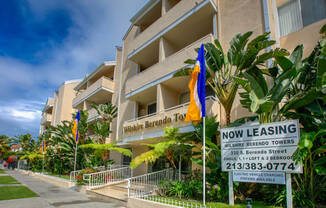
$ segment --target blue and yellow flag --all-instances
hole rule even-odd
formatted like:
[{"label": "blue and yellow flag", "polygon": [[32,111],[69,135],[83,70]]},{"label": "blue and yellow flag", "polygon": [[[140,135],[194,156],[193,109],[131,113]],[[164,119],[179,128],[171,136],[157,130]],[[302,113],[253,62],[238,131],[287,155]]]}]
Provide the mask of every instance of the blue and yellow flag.
[{"label": "blue and yellow flag", "polygon": [[78,124],[79,122],[80,112],[79,110],[76,116],[76,119],[73,121],[74,125],[72,129],[72,132],[75,138],[76,144],[78,144],[79,140]]},{"label": "blue and yellow flag", "polygon": [[190,90],[190,103],[186,116],[185,121],[197,121],[201,120],[202,117],[205,117],[205,55],[204,44],[202,44],[198,52],[198,55],[196,63],[189,82],[188,86]]},{"label": "blue and yellow flag", "polygon": [[46,152],[46,150],[45,141],[43,139],[42,148],[41,146],[40,150],[42,153]]}]

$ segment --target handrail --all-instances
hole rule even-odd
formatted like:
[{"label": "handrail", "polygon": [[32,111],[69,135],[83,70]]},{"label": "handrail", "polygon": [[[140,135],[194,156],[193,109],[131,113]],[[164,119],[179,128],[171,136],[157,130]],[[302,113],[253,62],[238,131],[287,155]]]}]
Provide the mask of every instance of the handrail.
[{"label": "handrail", "polygon": [[169,168],[163,170],[146,174],[126,179],[126,180],[128,184],[128,198],[133,197],[140,197],[149,194],[153,193],[157,188],[159,184],[162,180],[174,180],[175,176],[173,168]]},{"label": "handrail", "polygon": [[[115,169],[123,167],[127,167],[124,165],[116,165],[115,164],[107,166],[106,170],[105,167],[106,166],[101,166],[95,167],[93,168],[98,169],[102,171]],[[76,176],[83,170],[78,170],[74,171],[71,171],[70,174],[70,182],[75,182],[76,180]]]},{"label": "handrail", "polygon": [[115,183],[119,182],[124,181],[128,178],[132,177],[132,171],[129,166],[125,166],[125,167],[118,168],[110,170],[103,171],[89,174],[84,174],[83,179],[87,181],[88,181],[88,189],[92,189],[101,187]]},{"label": "handrail", "polygon": [[[155,115],[166,112],[176,109],[184,107],[190,104],[190,102],[186,102],[188,103],[185,103],[175,106],[168,108],[165,109],[152,114],[150,114],[143,116],[133,119],[128,120],[123,123],[126,123],[136,121],[138,121],[145,118]],[[214,96],[207,96],[205,99],[205,101],[211,99],[217,102],[218,102],[218,99]]]}]

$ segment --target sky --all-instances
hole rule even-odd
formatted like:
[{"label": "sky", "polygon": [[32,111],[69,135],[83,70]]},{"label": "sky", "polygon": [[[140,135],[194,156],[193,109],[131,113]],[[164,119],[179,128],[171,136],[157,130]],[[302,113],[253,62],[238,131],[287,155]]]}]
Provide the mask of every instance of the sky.
[{"label": "sky", "polygon": [[104,61],[111,61],[115,59],[115,46],[121,46],[123,37],[130,25],[130,19],[148,0],[26,0],[1,0],[0,15],[0,135],[4,134],[12,137],[22,134],[31,133],[34,137],[38,136],[42,110],[46,101],[47,97],[53,97],[54,92],[64,81],[83,78]]}]

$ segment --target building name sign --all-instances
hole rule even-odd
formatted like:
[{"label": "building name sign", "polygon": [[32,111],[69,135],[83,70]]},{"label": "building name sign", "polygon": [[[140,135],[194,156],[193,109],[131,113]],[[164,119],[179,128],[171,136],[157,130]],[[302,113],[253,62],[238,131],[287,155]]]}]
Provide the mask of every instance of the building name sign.
[{"label": "building name sign", "polygon": [[290,121],[278,122],[259,125],[244,126],[232,128],[227,128],[221,129],[221,139],[222,161],[222,170],[225,171],[275,171],[291,173],[298,173],[302,172],[302,167],[300,164],[296,164],[291,157],[297,148],[299,140],[299,128],[297,120],[292,120]]},{"label": "building name sign", "polygon": [[124,129],[124,133],[126,133],[138,131],[149,128],[161,127],[165,125],[167,125],[174,122],[183,122],[186,116],[186,114],[179,113],[175,113],[172,117],[165,116],[165,117],[160,119],[154,120],[139,121],[141,122],[133,125],[125,126]]}]

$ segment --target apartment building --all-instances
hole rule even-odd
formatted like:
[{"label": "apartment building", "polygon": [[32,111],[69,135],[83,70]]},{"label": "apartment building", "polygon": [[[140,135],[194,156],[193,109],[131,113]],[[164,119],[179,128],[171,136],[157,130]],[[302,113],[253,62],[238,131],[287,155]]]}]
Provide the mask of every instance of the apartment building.
[{"label": "apartment building", "polygon": [[[123,39],[123,46],[121,60],[121,70],[119,76],[118,100],[119,114],[117,120],[115,139],[120,145],[131,149],[134,157],[149,149],[142,143],[156,141],[162,137],[164,127],[169,126],[179,127],[181,133],[194,130],[191,124],[184,122],[185,115],[189,101],[188,78],[180,77],[174,79],[173,74],[185,67],[184,61],[190,58],[194,59],[197,55],[194,49],[199,47],[203,43],[208,43],[218,39],[226,51],[234,34],[246,32],[250,30],[254,32],[254,36],[267,32],[271,32],[271,38],[277,40],[277,46],[292,51],[297,44],[304,43],[304,55],[309,54],[320,37],[318,32],[322,25],[326,23],[326,0],[320,0],[173,0],[149,0],[131,19],[131,25]],[[225,123],[225,115],[218,101],[212,92],[207,88],[206,110],[208,117],[216,115],[221,124]],[[250,114],[247,110],[243,109],[237,97],[232,110],[231,119],[233,120]],[[126,163],[130,159],[113,152],[110,157],[118,163]],[[154,168],[144,164],[135,170],[133,174],[142,174]]]},{"label": "apartment building", "polygon": [[[121,48],[117,47],[116,50],[116,61],[106,61],[99,65],[92,73],[88,75],[74,87],[76,94],[72,101],[72,107],[77,110],[88,110],[88,122],[93,122],[100,117],[99,116],[94,108],[91,108],[92,104],[105,104],[111,102],[117,106],[117,92],[119,82],[117,78],[120,70],[119,66],[121,54]],[[107,138],[106,142],[111,142],[115,136],[114,133]],[[116,128],[116,121],[114,120],[111,126],[112,129]],[[93,134],[90,129],[89,135]]]},{"label": "apartment building", "polygon": [[51,125],[52,120],[53,106],[54,101],[53,98],[48,98],[44,107],[42,111],[41,123],[40,128],[40,134],[43,134],[47,127]]},{"label": "apartment building", "polygon": [[72,103],[73,99],[76,95],[76,93],[74,89],[76,85],[81,81],[79,80],[68,80],[70,81],[65,81],[55,92],[53,98],[48,98],[46,103],[42,112],[41,124],[40,129],[40,134],[42,134],[47,127],[51,125],[51,126],[55,126],[59,124],[63,121],[66,120],[71,121],[72,119],[72,115],[75,111],[76,110],[72,108]]}]

